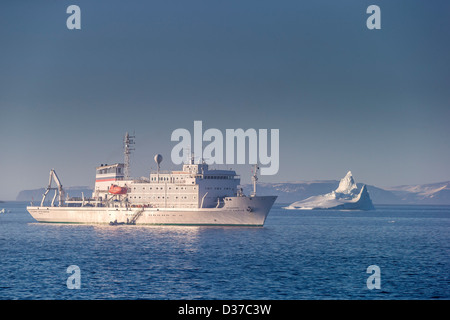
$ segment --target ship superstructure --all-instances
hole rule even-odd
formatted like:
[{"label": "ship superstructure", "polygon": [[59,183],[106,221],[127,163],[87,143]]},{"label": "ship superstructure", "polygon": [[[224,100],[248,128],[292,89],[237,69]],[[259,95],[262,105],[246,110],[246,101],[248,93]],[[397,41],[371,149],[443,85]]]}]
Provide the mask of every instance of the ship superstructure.
[{"label": "ship superstructure", "polygon": [[[129,164],[130,136],[126,133],[125,142],[125,163],[103,164],[97,167],[93,193],[91,197],[71,198],[65,198],[61,183],[53,169],[50,174],[49,185],[40,206],[31,206],[27,208],[31,215],[37,220],[43,222],[87,223],[135,224],[208,225],[237,225],[262,226],[277,196],[256,196],[256,184],[258,168],[255,166],[253,177],[254,191],[250,196],[245,196],[239,186],[241,177],[233,170],[213,170],[201,159],[195,163],[194,154],[182,167],[181,171],[160,171],[160,165],[163,157],[159,154],[154,157],[158,167],[157,172],[151,172],[148,177],[136,179],[128,178]],[[56,190],[53,200],[49,206],[44,205],[46,195],[51,190]],[[51,188],[52,179],[57,182],[57,188]],[[59,192],[59,205],[55,206],[55,199]]]}]

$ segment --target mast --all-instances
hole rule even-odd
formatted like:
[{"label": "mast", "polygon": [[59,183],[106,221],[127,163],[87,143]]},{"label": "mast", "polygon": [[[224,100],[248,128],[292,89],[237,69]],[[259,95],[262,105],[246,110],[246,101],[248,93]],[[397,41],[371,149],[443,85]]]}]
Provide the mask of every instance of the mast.
[{"label": "mast", "polygon": [[126,180],[128,180],[130,176],[130,158],[131,152],[135,150],[132,146],[135,144],[135,134],[131,135],[130,136],[128,132],[126,132],[124,140],[124,175]]},{"label": "mast", "polygon": [[258,173],[259,168],[257,164],[254,165],[254,166],[252,179],[253,185],[253,191],[251,195],[252,196],[256,196],[256,183],[258,179],[257,175]]},{"label": "mast", "polygon": [[160,163],[161,163],[163,159],[162,155],[158,154],[156,155],[155,155],[154,159],[157,164],[157,180],[158,184],[160,180],[159,176],[160,170]]}]

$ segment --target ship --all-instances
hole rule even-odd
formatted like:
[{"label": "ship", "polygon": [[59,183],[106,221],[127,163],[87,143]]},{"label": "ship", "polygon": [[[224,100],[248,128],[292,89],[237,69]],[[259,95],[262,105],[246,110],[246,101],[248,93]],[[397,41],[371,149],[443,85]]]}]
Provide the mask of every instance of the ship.
[{"label": "ship", "polygon": [[[262,227],[277,197],[273,196],[261,196],[256,193],[259,166],[254,165],[252,174],[253,190],[249,195],[245,195],[240,187],[240,176],[233,170],[210,169],[204,158],[196,161],[193,154],[184,162],[180,171],[160,171],[160,165],[163,159],[159,153],[154,157],[157,167],[156,172],[150,172],[149,177],[130,178],[130,157],[135,137],[126,133],[124,141],[124,163],[102,164],[96,168],[96,172],[94,189],[90,197],[67,197],[62,184],[54,169],[50,170],[49,183],[39,206],[31,205],[26,209],[36,221],[45,223],[132,225],[232,226],[243,226]],[[54,191],[54,195],[49,204],[46,199],[50,191]]]}]

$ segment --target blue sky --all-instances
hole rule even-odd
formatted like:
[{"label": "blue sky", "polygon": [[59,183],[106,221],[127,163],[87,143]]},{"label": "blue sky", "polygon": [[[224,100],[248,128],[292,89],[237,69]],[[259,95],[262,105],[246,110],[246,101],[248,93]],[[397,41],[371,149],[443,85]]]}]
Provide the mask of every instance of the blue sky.
[{"label": "blue sky", "polygon": [[[450,180],[450,125],[450,41],[450,3],[446,1],[206,1],[78,1],[1,1],[0,7],[0,165],[3,171],[0,180],[0,199],[14,199],[20,190],[46,186],[50,168],[55,168],[65,186],[93,185],[95,165],[122,161],[122,138],[125,131],[136,132],[136,150],[132,158],[132,175],[145,175],[154,168],[153,155],[160,152],[164,157],[161,169],[176,169],[170,162],[170,152],[176,143],[170,141],[171,132],[179,127],[193,131],[193,120],[202,120],[204,128],[280,129],[280,169],[277,175],[262,177],[260,181],[273,182],[341,178],[351,169],[357,181],[380,186],[427,183]],[[368,30],[366,8],[373,3],[381,7],[381,30]],[[66,9],[71,3],[81,7],[81,30],[68,30]],[[243,182],[249,182],[250,166],[233,166],[241,173]]]}]

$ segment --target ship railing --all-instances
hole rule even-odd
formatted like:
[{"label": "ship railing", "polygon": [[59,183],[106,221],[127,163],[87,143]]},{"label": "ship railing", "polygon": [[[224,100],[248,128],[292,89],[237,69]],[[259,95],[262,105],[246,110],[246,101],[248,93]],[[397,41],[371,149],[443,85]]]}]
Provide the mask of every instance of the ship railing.
[{"label": "ship railing", "polygon": [[84,200],[82,197],[71,197],[65,200],[66,201],[79,201],[92,202],[97,201],[96,199],[92,198],[86,198],[85,196]]},{"label": "ship railing", "polygon": [[149,173],[154,174],[171,174],[174,173],[170,170],[161,170],[157,171],[151,170],[151,172]]},{"label": "ship railing", "polygon": [[149,183],[150,181],[150,179],[146,178],[138,178],[140,179],[135,179],[131,181],[134,183]]}]

